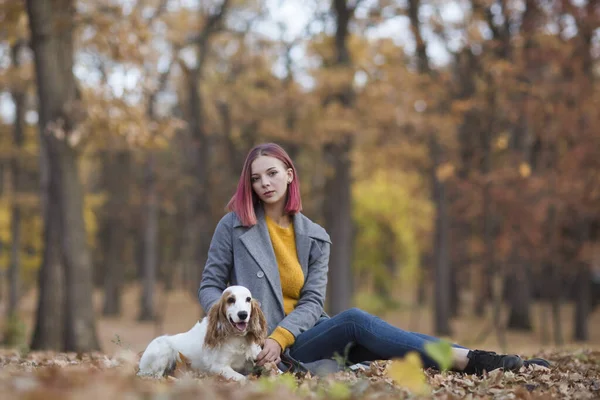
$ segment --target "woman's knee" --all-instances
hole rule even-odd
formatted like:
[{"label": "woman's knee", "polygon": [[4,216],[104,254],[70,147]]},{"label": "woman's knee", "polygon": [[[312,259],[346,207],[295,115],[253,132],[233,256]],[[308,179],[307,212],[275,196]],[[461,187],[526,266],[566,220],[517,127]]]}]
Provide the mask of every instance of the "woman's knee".
[{"label": "woman's knee", "polygon": [[353,322],[359,324],[365,323],[370,321],[374,317],[365,311],[355,307],[353,307],[341,313],[340,316],[341,318],[343,315],[344,320],[352,321]]}]

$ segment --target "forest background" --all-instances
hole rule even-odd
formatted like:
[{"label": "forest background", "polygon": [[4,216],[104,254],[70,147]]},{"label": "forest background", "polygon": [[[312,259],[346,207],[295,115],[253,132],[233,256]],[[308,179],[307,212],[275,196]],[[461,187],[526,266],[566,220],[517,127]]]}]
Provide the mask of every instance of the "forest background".
[{"label": "forest background", "polygon": [[325,227],[333,238],[327,308],[332,315],[353,305],[366,309],[404,328],[453,338],[467,345],[501,349],[535,349],[586,342],[586,347],[600,346],[600,111],[598,80],[600,69],[600,6],[598,1],[540,0],[334,0],[330,1],[228,0],[93,0],[13,1],[0,1],[0,308],[3,346],[74,351],[102,350],[110,352],[123,345],[140,352],[154,335],[186,331],[201,314],[196,295],[211,236],[235,187],[245,155],[253,145],[271,140],[281,144],[297,163],[305,213]]}]

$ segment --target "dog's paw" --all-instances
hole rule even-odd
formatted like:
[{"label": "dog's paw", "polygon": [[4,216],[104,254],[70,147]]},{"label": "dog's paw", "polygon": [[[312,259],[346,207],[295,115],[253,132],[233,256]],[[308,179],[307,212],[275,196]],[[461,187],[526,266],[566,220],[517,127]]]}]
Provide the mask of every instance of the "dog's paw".
[{"label": "dog's paw", "polygon": [[244,382],[248,379],[243,375],[238,373],[239,374],[232,374],[228,373],[230,374],[222,374],[221,376],[226,379],[230,381],[239,382]]}]

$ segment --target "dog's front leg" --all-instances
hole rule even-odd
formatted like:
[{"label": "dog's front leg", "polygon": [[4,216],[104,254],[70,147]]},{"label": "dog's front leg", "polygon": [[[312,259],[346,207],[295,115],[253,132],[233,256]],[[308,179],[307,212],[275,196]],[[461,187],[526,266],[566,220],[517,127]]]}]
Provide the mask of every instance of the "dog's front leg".
[{"label": "dog's front leg", "polygon": [[239,373],[229,366],[223,366],[225,367],[220,367],[214,368],[212,372],[220,375],[227,379],[229,379],[240,382],[246,380],[247,378],[243,375]]}]

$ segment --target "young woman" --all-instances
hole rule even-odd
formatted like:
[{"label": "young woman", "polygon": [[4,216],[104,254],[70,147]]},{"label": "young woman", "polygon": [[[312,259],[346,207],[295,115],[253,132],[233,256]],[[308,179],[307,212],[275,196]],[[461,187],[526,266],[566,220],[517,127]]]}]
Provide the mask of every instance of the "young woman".
[{"label": "young woman", "polygon": [[[440,340],[423,334],[405,331],[359,309],[353,308],[329,318],[323,311],[326,292],[329,255],[331,242],[326,231],[301,213],[302,205],[296,169],[288,154],[278,145],[270,143],[254,147],[246,158],[236,191],[227,207],[230,212],[221,219],[216,228],[210,247],[199,290],[199,300],[204,310],[209,310],[228,284],[246,286],[260,303],[268,323],[270,334],[256,363],[261,366],[268,362],[280,363],[282,355],[302,363],[309,363],[339,355],[347,355],[348,364],[401,357],[410,351],[419,352],[425,367],[439,367],[424,351],[425,343]],[[544,363],[538,360],[524,361],[516,355],[501,355],[491,352],[468,349],[455,345],[453,349],[453,370],[468,373],[479,373],[500,368],[516,371],[528,363]]]}]

